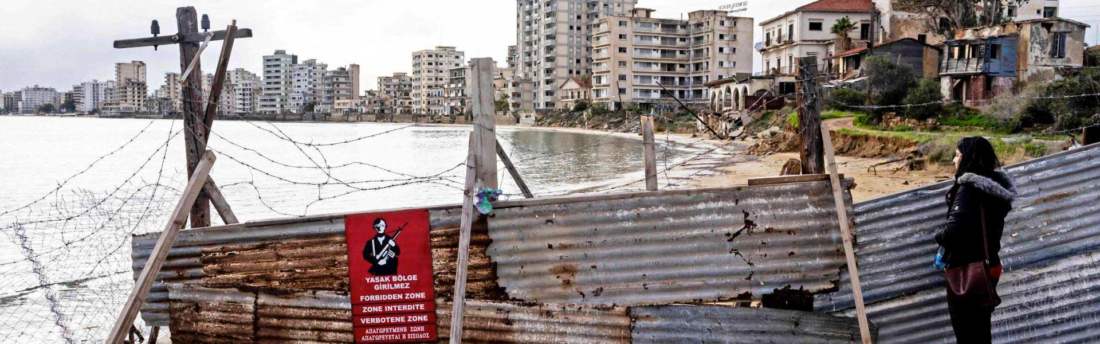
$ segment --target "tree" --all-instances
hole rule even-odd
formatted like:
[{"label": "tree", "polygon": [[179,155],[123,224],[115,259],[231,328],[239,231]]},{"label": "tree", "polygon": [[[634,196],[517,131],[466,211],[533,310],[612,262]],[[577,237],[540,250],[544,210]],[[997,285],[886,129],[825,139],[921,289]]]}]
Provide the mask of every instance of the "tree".
[{"label": "tree", "polygon": [[494,109],[496,113],[504,113],[509,111],[509,96],[506,94],[501,94],[500,98],[494,101]]},{"label": "tree", "polygon": [[71,113],[76,111],[76,106],[74,101],[72,100],[66,100],[66,101],[62,103],[61,108],[63,111]]},{"label": "tree", "polygon": [[47,103],[49,104],[44,104],[39,106],[36,110],[40,113],[54,113],[56,110],[55,105]]},{"label": "tree", "polygon": [[310,102],[306,103],[303,109],[303,113],[310,113],[314,112],[315,106],[316,108],[316,103],[314,102]]},{"label": "tree", "polygon": [[968,27],[994,25],[1006,22],[1013,19],[1003,15],[1007,6],[1018,8],[1032,0],[893,0],[894,10],[921,14],[930,21],[931,27],[936,27],[940,33],[950,37],[954,31]]},{"label": "tree", "polygon": [[[882,56],[872,56],[865,59],[863,69],[868,78],[867,80],[868,86],[872,88],[872,96],[873,104],[885,106],[894,105],[900,105],[908,93],[908,89],[916,83],[917,77],[915,71],[907,65],[897,64]],[[882,111],[876,111],[874,115],[882,115]]]},{"label": "tree", "polygon": [[831,32],[837,36],[835,40],[835,49],[837,53],[848,50],[850,47],[851,41],[849,37],[849,33],[856,28],[855,24],[846,16],[837,20],[831,28]]}]

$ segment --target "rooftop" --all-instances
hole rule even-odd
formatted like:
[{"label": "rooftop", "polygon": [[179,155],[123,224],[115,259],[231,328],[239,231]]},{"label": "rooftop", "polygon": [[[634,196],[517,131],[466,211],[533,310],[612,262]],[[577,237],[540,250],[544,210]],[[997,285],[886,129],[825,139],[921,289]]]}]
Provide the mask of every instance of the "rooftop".
[{"label": "rooftop", "polygon": [[783,14],[761,22],[761,26],[785,17],[800,12],[817,12],[840,13],[870,13],[875,10],[875,6],[871,0],[818,0],[789,11]]}]

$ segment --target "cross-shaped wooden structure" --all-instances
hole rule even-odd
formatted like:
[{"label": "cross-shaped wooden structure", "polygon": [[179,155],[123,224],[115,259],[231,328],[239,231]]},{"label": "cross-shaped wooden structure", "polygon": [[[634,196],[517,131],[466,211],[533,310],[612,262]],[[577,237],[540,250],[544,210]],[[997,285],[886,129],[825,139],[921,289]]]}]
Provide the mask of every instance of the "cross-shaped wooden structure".
[{"label": "cross-shaped wooden structure", "polygon": [[[207,175],[215,157],[205,150],[224,84],[233,44],[236,38],[252,37],[251,29],[238,29],[234,20],[225,30],[209,32],[209,19],[204,15],[201,22],[204,33],[199,32],[199,20],[194,7],[179,7],[176,14],[179,33],[167,36],[159,36],[159,26],[155,20],[152,26],[152,37],[114,41],[114,48],[131,48],[177,44],[180,48],[181,77],[183,81],[181,94],[188,177],[189,181],[166,229],[161,235],[152,255],[139,275],[122,311],[112,327],[107,343],[114,344],[135,341],[124,338],[132,332],[133,322],[153,285],[176,235],[189,217],[192,228],[210,226],[209,203],[213,203],[226,224],[237,223],[237,219],[222,196],[216,185]],[[200,54],[206,43],[215,40],[224,41],[207,102],[203,104],[202,77]],[[155,342],[158,330],[154,328],[149,342]]]}]

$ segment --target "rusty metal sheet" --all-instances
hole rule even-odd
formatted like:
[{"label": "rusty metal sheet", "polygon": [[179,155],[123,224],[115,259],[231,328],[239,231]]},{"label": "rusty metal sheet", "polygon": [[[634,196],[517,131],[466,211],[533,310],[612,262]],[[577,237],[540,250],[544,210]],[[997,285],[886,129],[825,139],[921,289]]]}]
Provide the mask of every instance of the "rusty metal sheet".
[{"label": "rusty metal sheet", "polygon": [[[143,320],[150,325],[169,326],[168,292],[165,283],[192,283],[214,288],[269,288],[346,290],[347,281],[343,215],[337,214],[290,219],[252,222],[242,224],[181,231],[141,312]],[[437,295],[448,296],[453,285],[459,213],[458,206],[430,208],[432,228],[432,250],[436,280]],[[472,297],[490,297],[501,294],[496,286],[491,264],[484,252],[489,238],[483,231],[474,233],[471,248],[471,262],[468,294]],[[132,241],[132,267],[136,276],[143,267],[160,233],[135,236]],[[322,269],[311,268],[313,264],[325,265]]]},{"label": "rusty metal sheet", "polygon": [[[1084,338],[1095,338],[1100,330],[1100,296],[1097,292],[1100,275],[1094,254],[1100,247],[1100,145],[1094,145],[1007,167],[1016,182],[1020,195],[1006,221],[1001,254],[1006,273],[999,289],[1004,303],[994,314],[994,341],[999,342],[1074,342]],[[953,341],[948,320],[941,273],[930,268],[936,248],[932,235],[944,225],[947,207],[943,198],[950,184],[942,183],[862,203],[856,205],[857,258],[859,262],[863,291],[871,320],[881,324],[882,342],[913,343]],[[850,313],[852,306],[847,274],[843,273],[839,291],[818,296],[814,306],[821,311]]]},{"label": "rusty metal sheet", "polygon": [[282,295],[260,293],[257,297],[257,323],[256,341],[261,342],[281,342],[308,341],[312,343],[350,343],[354,340],[351,305],[347,294],[321,291],[308,292]]},{"label": "rusty metal sheet", "polygon": [[[624,307],[611,307],[599,308],[587,306],[547,305],[532,305],[493,301],[467,300],[463,320],[463,343],[544,343],[549,344],[572,343],[629,343],[631,336],[631,321]],[[437,308],[438,332],[441,339],[449,338],[451,304],[440,302]]]},{"label": "rusty metal sheet", "polygon": [[857,319],[810,312],[759,308],[712,306],[677,305],[664,306],[632,307],[629,312],[633,321],[632,338],[634,343],[741,343],[748,344],[771,343],[860,343]]},{"label": "rusty metal sheet", "polygon": [[223,289],[212,289],[176,284],[169,284],[168,289],[171,319],[170,323],[172,343],[247,342],[252,341],[254,330],[254,315],[256,298],[254,293]]},{"label": "rusty metal sheet", "polygon": [[531,302],[616,305],[638,305],[717,301],[765,294],[786,286],[818,292],[835,288],[839,269],[844,263],[838,225],[830,185],[827,181],[714,189],[594,196],[513,204],[498,208],[489,223],[491,242],[488,252],[497,269],[498,282],[512,298]]}]

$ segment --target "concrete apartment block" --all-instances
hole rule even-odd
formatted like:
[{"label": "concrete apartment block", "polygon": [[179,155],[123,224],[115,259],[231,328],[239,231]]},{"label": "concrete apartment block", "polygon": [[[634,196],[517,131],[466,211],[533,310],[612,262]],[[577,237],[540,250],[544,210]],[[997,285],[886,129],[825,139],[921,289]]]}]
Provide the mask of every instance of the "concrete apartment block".
[{"label": "concrete apartment block", "polygon": [[293,75],[292,67],[298,62],[297,55],[287,54],[285,50],[277,50],[271,55],[267,55],[263,57],[263,80],[261,96],[259,102],[259,111],[262,113],[282,113],[291,111],[290,104],[290,97],[292,89]]},{"label": "concrete apartment block", "polygon": [[541,110],[554,108],[560,97],[557,93],[557,88],[570,78],[591,75],[592,51],[591,45],[593,26],[597,19],[608,16],[626,16],[630,14],[637,2],[636,0],[517,0],[517,39],[515,73],[517,79],[530,80],[534,82],[534,107]]},{"label": "concrete apartment block", "polygon": [[411,97],[413,102],[412,111],[417,114],[447,114],[446,98],[444,89],[450,78],[450,69],[465,66],[464,53],[455,49],[455,47],[439,46],[433,49],[422,50],[412,53],[412,74],[411,78],[412,84]]},{"label": "concrete apartment block", "polygon": [[[593,39],[592,101],[612,109],[618,109],[631,104],[647,107],[664,103],[664,110],[670,109],[675,102],[662,93],[662,86],[685,103],[701,103],[707,100],[706,83],[739,75],[746,76],[752,74],[753,34],[753,18],[731,16],[727,11],[705,10],[690,12],[687,20],[654,18],[652,9],[635,8],[629,16],[608,16],[598,20]],[[567,85],[564,81],[559,87]]]}]

